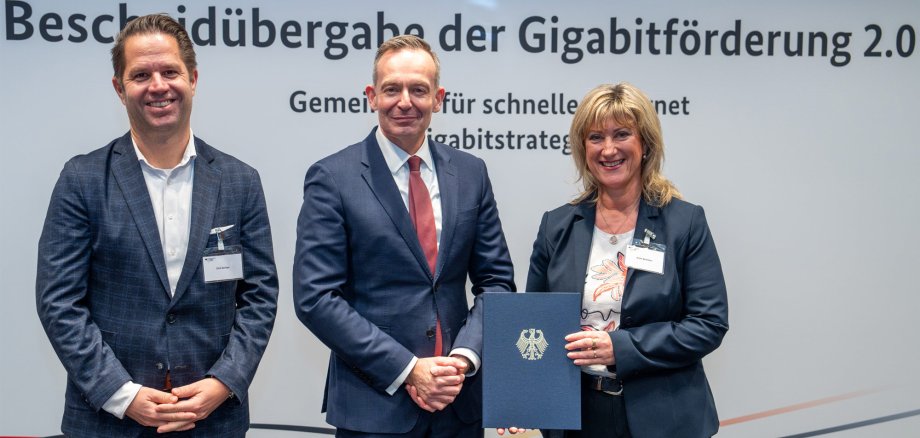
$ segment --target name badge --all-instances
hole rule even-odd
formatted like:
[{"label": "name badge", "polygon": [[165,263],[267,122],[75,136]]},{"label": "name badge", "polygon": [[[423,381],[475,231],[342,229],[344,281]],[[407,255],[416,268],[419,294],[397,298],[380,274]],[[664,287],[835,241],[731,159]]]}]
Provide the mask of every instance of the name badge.
[{"label": "name badge", "polygon": [[223,250],[217,250],[207,251],[203,258],[204,280],[207,283],[230,281],[243,279],[243,266],[241,249],[238,245],[226,246]]},{"label": "name badge", "polygon": [[632,268],[640,270],[659,274],[663,274],[663,270],[665,250],[665,245],[646,242],[638,239],[634,239],[632,244],[627,247],[625,262],[628,268]]}]

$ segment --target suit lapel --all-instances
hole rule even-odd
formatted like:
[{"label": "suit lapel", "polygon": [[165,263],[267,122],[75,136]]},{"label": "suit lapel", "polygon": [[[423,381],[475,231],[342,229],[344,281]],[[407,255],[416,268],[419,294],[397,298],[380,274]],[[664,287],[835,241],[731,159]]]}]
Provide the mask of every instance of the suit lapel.
[{"label": "suit lapel", "polygon": [[573,249],[564,272],[564,279],[562,284],[573,292],[582,293],[584,289],[586,270],[588,266],[594,230],[596,206],[592,203],[582,202],[575,208],[572,220],[572,229],[568,246]]},{"label": "suit lapel", "polygon": [[[192,195],[189,238],[186,256],[172,301],[174,305],[188,288],[198,269],[206,246],[215,215],[221,188],[221,171],[212,165],[214,159],[210,146],[195,137],[196,156],[194,160],[193,190]],[[235,224],[238,228],[241,224]]]},{"label": "suit lapel", "polygon": [[425,272],[429,272],[429,276],[433,277],[429,270],[426,258],[420,244],[407,209],[403,201],[392,175],[376,140],[376,127],[364,141],[364,156],[361,163],[367,168],[362,172],[362,176],[377,199],[405,241],[407,245]]},{"label": "suit lapel", "polygon": [[[654,242],[665,242],[665,237],[663,234],[664,230],[658,228],[658,217],[660,213],[660,207],[652,206],[646,203],[644,197],[641,197],[637,220],[633,239],[644,239],[646,229],[657,235]],[[636,269],[632,268],[627,270],[627,275],[625,281],[624,292],[622,306],[625,310],[628,296],[632,288],[631,285]]]},{"label": "suit lapel", "polygon": [[113,161],[111,166],[114,177],[123,195],[128,208],[156,270],[167,297],[169,297],[169,284],[161,242],[153,208],[137,155],[134,150],[129,132],[117,141],[113,149]]},{"label": "suit lapel", "polygon": [[446,153],[441,153],[440,147],[447,147],[433,141],[429,141],[430,150],[437,174],[438,184],[440,193],[442,228],[437,260],[435,279],[442,272],[446,261],[446,256],[449,252],[455,229],[457,213],[459,183],[457,177],[457,172],[449,157]]}]

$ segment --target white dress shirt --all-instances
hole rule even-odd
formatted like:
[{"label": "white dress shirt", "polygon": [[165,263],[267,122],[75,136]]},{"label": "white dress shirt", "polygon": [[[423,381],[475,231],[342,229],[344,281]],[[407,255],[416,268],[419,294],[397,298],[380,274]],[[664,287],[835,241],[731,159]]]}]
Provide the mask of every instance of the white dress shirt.
[{"label": "white dress shirt", "polygon": [[[140,164],[154,212],[164,256],[170,288],[169,292],[170,296],[175,294],[178,281],[187,253],[191,216],[191,205],[194,171],[194,161],[196,154],[193,135],[190,131],[188,143],[180,163],[171,169],[160,169],[152,166],[142,154],[132,136],[132,142]],[[102,408],[122,420],[128,407],[142,386],[129,380],[104,403]]]},{"label": "white dress shirt", "polygon": [[[405,206],[409,209],[409,174],[408,159],[412,156],[387,139],[378,127],[376,134],[377,140],[388,167],[396,183]],[[427,137],[415,155],[421,157],[420,175],[428,190],[431,200],[436,229],[436,237],[439,249],[442,226],[441,198],[435,166],[430,152]]]},{"label": "white dress shirt", "polygon": [[[408,159],[412,156],[387,139],[378,127],[376,134],[376,138],[388,167],[398,188],[404,204],[408,211],[409,199],[408,195],[409,187],[409,174]],[[429,192],[431,200],[436,229],[436,236],[439,249],[442,229],[442,219],[441,198],[435,165],[431,155],[428,139],[426,138],[415,155],[421,158],[420,174]],[[466,374],[469,376],[473,375],[478,371],[480,364],[480,358],[475,352],[467,348],[454,348],[449,355],[459,354],[469,359],[472,364],[472,369]],[[418,357],[414,357],[408,365],[386,390],[388,394],[392,395],[400,388],[418,361]]]}]

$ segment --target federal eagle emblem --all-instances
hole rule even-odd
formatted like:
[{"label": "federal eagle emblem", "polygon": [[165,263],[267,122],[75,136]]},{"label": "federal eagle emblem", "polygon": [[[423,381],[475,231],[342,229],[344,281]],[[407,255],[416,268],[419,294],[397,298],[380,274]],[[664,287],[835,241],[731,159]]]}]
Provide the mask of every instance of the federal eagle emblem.
[{"label": "federal eagle emblem", "polygon": [[542,330],[541,330],[531,328],[522,330],[516,345],[523,358],[529,360],[540,360],[549,344],[545,339]]}]

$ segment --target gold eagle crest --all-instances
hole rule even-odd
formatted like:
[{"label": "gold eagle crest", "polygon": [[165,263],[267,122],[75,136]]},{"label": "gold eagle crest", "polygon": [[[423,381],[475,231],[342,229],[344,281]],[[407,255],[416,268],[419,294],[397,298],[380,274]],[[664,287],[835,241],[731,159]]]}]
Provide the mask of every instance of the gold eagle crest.
[{"label": "gold eagle crest", "polygon": [[545,351],[549,344],[545,339],[542,330],[531,328],[522,330],[518,339],[516,345],[523,358],[529,360],[538,360],[542,358]]}]

